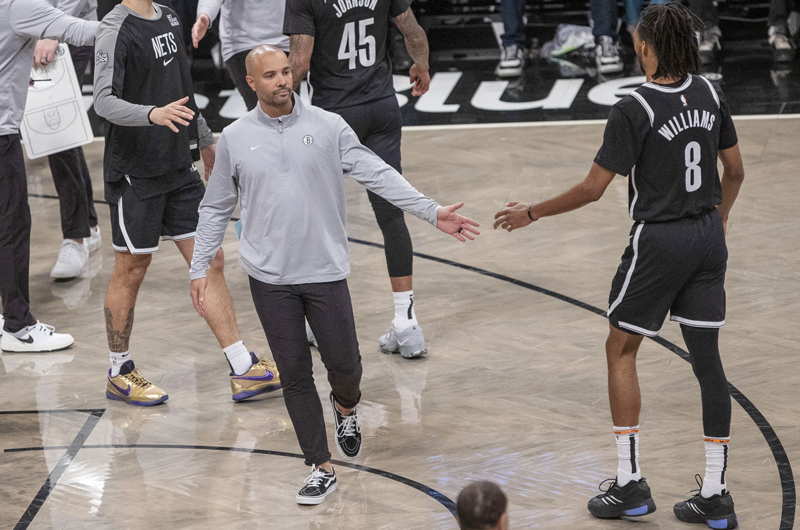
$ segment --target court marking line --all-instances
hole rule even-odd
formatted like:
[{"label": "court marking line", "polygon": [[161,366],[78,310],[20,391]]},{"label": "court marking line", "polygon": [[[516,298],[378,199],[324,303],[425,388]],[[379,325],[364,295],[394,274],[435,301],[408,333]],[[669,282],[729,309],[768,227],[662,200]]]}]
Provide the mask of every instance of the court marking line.
[{"label": "court marking line", "polygon": [[[753,403],[729,381],[731,395],[753,420],[767,443],[775,459],[779,474],[782,492],[782,509],[779,530],[793,530],[796,513],[796,487],[790,462],[784,447],[770,423]],[[606,311],[566,295],[520,280],[508,276],[443,258],[417,252],[413,252],[413,256],[487,276],[546,295],[607,318]],[[688,352],[660,336],[648,338],[668,349],[691,364]],[[364,240],[348,237],[349,242],[384,250],[384,245]],[[29,194],[34,197],[57,199],[57,196]],[[106,203],[106,201],[95,199],[95,203]],[[800,117],[800,114],[782,116]],[[232,221],[239,220],[232,217]]]},{"label": "court marking line", "polygon": [[[796,513],[796,488],[790,461],[783,445],[770,423],[753,403],[729,381],[730,394],[752,419],[766,441],[775,459],[778,469],[782,493],[782,509],[779,530],[793,530]],[[576,299],[515,278],[458,262],[414,251],[413,256],[451,266],[516,285],[559,300],[607,318],[606,311]],[[647,338],[666,348],[691,364],[689,353],[673,343],[659,336]],[[355,238],[347,238],[351,242],[371,247],[383,249],[385,245]]]},{"label": "court marking line", "polygon": [[[43,484],[14,528],[14,530],[26,530],[30,525],[66,470],[72,462],[97,424],[106,409],[88,410],[89,416],[71,444],[66,447],[66,451]],[[7,415],[15,412],[6,412]]]}]

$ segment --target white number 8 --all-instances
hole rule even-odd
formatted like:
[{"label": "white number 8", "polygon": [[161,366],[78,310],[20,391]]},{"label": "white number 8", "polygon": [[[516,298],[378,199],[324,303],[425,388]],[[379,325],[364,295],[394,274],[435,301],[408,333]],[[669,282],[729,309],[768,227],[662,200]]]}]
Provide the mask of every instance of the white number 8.
[{"label": "white number 8", "polygon": [[701,148],[697,141],[692,141],[687,144],[685,151],[685,163],[687,168],[685,174],[685,183],[687,192],[693,192],[700,188],[702,176],[701,169],[698,164],[700,163],[701,157]]}]

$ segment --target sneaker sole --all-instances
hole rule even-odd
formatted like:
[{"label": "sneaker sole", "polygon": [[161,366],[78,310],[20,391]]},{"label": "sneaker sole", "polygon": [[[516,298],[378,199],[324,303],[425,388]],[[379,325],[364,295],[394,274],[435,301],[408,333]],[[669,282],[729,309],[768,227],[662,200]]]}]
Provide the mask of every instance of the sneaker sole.
[{"label": "sneaker sole", "polygon": [[419,357],[428,353],[428,351],[425,344],[409,346],[397,346],[393,349],[388,348],[387,346],[379,343],[379,349],[382,353],[391,355],[392,354],[399,354],[403,357],[409,359]]},{"label": "sneaker sole", "polygon": [[297,494],[296,499],[297,504],[304,505],[316,505],[321,504],[328,495],[336,490],[336,484],[333,484],[324,495],[317,497],[304,497]]},{"label": "sneaker sole", "polygon": [[703,517],[687,509],[685,512],[677,507],[674,507],[673,511],[677,519],[682,522],[705,524],[711,528],[717,530],[730,530],[738,527],[738,517],[734,514],[723,518],[711,519]]},{"label": "sneaker sole", "polygon": [[494,72],[495,76],[500,77],[518,77],[522,75],[524,67],[512,68],[501,68],[497,67]]},{"label": "sneaker sole", "polygon": [[617,519],[623,517],[640,517],[652,513],[656,511],[656,506],[652,498],[650,498],[644,503],[637,507],[633,508],[623,509],[616,511],[602,514],[596,513],[589,509],[590,512],[594,517],[602,519]]},{"label": "sneaker sole", "polygon": [[260,389],[254,390],[250,390],[242,391],[232,395],[232,401],[239,402],[248,399],[263,393],[267,393],[275,391],[281,389],[281,384],[276,384],[267,385]]},{"label": "sneaker sole", "polygon": [[10,350],[8,346],[0,344],[0,348],[3,352],[12,353],[46,353],[60,351],[65,350],[69,348],[74,344],[74,340],[67,345],[48,349],[43,349],[30,344],[30,346],[24,345],[21,347],[11,347]]},{"label": "sneaker sole", "polygon": [[131,400],[127,400],[112,393],[107,390],[106,395],[107,399],[119,401],[130,405],[144,407],[157,405],[163,403],[168,400],[168,395],[165,395],[155,401],[149,402],[137,401]]}]

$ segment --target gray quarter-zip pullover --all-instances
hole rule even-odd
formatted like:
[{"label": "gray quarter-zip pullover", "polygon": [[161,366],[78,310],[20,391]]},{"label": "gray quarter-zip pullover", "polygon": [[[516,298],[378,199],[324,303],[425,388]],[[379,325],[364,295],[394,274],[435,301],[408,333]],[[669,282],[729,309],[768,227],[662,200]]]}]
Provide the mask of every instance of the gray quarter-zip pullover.
[{"label": "gray quarter-zip pullover", "polygon": [[284,15],[286,0],[200,0],[197,9],[197,14],[206,13],[212,22],[221,10],[219,33],[223,60],[226,61],[239,52],[251,50],[262,44],[270,44],[286,52],[289,52],[289,37],[283,34]]},{"label": "gray quarter-zip pullover", "polygon": [[49,3],[59,10],[71,16],[90,21],[97,21],[97,0],[48,0]]},{"label": "gray quarter-zip pullover", "polygon": [[395,205],[436,226],[439,205],[415,189],[397,172],[359,142],[355,133],[340,116],[303,103],[297,96],[292,114],[275,119],[271,118],[257,105],[255,109],[224,129],[217,145],[216,160],[206,193],[199,209],[199,220],[190,275],[192,279],[203,278],[221,244],[227,226],[241,194],[243,228],[239,248],[241,265],[250,276],[262,282],[279,285],[331,282],[346,278],[349,273],[349,251],[346,229],[346,206],[343,176],[349,175],[365,187]]},{"label": "gray quarter-zip pullover", "polygon": [[0,135],[18,134],[25,107],[35,47],[38,39],[49,38],[79,46],[91,45],[100,22],[83,20],[66,15],[43,0],[0,0],[0,86],[11,93],[0,99]]}]

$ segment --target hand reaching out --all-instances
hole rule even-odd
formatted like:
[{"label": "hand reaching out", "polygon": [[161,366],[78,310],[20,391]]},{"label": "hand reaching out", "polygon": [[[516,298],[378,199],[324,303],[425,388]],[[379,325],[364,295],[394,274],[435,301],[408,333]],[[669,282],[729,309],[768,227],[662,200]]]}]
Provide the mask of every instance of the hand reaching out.
[{"label": "hand reaching out", "polygon": [[479,236],[480,232],[474,228],[480,226],[477,222],[469,218],[456,213],[457,210],[464,206],[464,202],[460,202],[449,206],[440,207],[437,213],[437,228],[443,232],[451,235],[462,242],[466,242],[467,239],[474,240],[473,234]]},{"label": "hand reaching out", "polygon": [[194,118],[195,112],[184,105],[188,102],[189,98],[185,97],[162,107],[154,108],[150,113],[149,118],[151,122],[155,124],[169,127],[173,132],[178,133],[179,129],[175,126],[174,122],[184,126],[188,126],[190,121]]},{"label": "hand reaching out", "polygon": [[521,228],[532,224],[535,220],[530,218],[529,211],[530,205],[525,203],[515,202],[510,202],[506,204],[506,209],[499,211],[495,216],[494,230],[500,227],[510,232],[515,229]]},{"label": "hand reaching out", "polygon": [[200,13],[197,17],[196,21],[191,30],[191,34],[193,46],[196,49],[199,45],[199,41],[203,39],[211,23],[211,21],[208,15],[204,13]]}]

